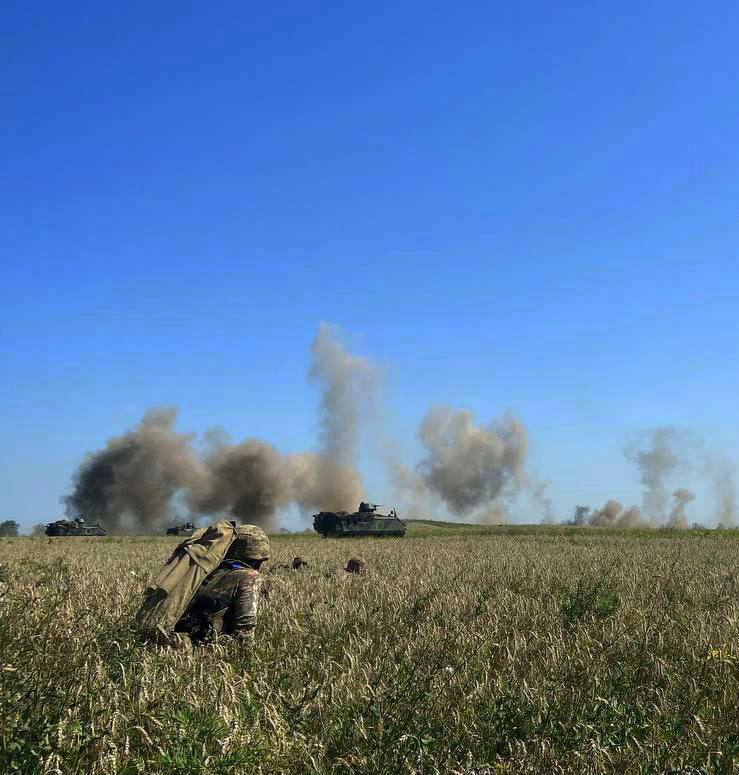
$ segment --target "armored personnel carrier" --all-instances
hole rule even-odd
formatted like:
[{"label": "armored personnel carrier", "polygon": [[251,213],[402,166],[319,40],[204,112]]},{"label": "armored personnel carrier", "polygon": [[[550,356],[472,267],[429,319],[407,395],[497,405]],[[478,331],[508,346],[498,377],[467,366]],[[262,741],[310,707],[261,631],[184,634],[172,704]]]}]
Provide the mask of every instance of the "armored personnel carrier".
[{"label": "armored personnel carrier", "polygon": [[343,512],[321,512],[313,516],[313,526],[315,531],[326,537],[343,537],[386,536],[403,537],[407,529],[406,524],[398,516],[394,508],[387,516],[376,512],[380,504],[372,504],[361,501],[358,511],[353,513]]},{"label": "armored personnel carrier", "polygon": [[191,537],[197,529],[196,525],[190,522],[187,522],[182,525],[175,526],[167,529],[166,535],[171,536]]},{"label": "armored personnel carrier", "polygon": [[76,518],[72,520],[61,519],[46,525],[45,532],[47,536],[105,536],[107,531],[97,523],[90,526],[86,525],[84,519],[80,518]]}]

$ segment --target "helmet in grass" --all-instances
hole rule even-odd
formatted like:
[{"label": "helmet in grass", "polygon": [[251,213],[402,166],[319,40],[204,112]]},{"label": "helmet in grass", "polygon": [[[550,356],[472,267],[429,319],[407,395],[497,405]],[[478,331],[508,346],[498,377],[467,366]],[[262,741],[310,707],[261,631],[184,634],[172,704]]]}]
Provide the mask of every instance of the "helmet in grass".
[{"label": "helmet in grass", "polygon": [[293,560],[292,565],[292,569],[299,570],[308,566],[307,560],[302,556],[296,556]]},{"label": "helmet in grass", "polygon": [[261,561],[268,560],[270,556],[270,547],[269,540],[265,532],[257,526],[253,525],[241,525],[236,528],[236,538],[230,546],[226,555],[228,559],[245,561],[252,560]]},{"label": "helmet in grass", "polygon": [[345,572],[361,575],[365,575],[367,568],[367,564],[365,559],[359,556],[355,556],[350,558],[345,568]]}]

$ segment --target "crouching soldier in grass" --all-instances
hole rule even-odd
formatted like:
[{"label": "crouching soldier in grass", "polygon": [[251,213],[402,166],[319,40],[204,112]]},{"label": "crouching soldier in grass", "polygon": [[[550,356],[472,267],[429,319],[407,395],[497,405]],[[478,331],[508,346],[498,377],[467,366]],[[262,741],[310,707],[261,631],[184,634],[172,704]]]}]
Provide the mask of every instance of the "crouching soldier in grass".
[{"label": "crouching soldier in grass", "polygon": [[237,528],[237,536],[228,549],[223,561],[203,582],[193,597],[175,627],[175,632],[188,634],[194,645],[206,643],[218,636],[237,636],[248,641],[253,641],[257,618],[262,578],[259,572],[261,564],[270,558],[269,539],[261,528],[250,525],[242,525]]},{"label": "crouching soldier in grass", "polygon": [[329,573],[325,573],[324,577],[328,579],[335,578],[341,580],[347,580],[354,576],[366,576],[368,567],[367,562],[362,556],[354,556],[349,559],[347,563],[342,569],[333,571]]},{"label": "crouching soldier in grass", "polygon": [[302,556],[295,556],[291,564],[287,563],[272,564],[268,572],[270,575],[274,575],[297,570],[298,571],[304,570],[308,568],[308,561]]},{"label": "crouching soldier in grass", "polygon": [[345,568],[344,569],[346,573],[365,576],[367,572],[367,562],[363,557],[355,556],[350,558]]}]

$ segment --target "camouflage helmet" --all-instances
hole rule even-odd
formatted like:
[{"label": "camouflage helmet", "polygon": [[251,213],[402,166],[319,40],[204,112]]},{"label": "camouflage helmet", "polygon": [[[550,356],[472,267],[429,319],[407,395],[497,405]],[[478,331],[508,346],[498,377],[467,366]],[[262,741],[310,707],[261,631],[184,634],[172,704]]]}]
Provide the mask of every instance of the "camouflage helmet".
[{"label": "camouflage helmet", "polygon": [[361,575],[365,575],[367,568],[367,564],[365,559],[359,556],[355,556],[350,558],[344,570],[347,572]]},{"label": "camouflage helmet", "polygon": [[236,538],[229,548],[226,556],[229,559],[246,561],[249,560],[268,560],[270,556],[270,550],[269,539],[262,529],[254,525],[241,525],[236,528]]},{"label": "camouflage helmet", "polygon": [[293,560],[292,564],[292,568],[296,570],[309,566],[307,560],[302,556],[296,556]]}]

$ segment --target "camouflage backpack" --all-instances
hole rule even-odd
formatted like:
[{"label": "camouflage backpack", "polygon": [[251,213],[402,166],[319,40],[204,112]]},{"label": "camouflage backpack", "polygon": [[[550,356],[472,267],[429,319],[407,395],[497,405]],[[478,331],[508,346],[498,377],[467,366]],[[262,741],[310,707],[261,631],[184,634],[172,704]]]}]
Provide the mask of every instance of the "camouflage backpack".
[{"label": "camouflage backpack", "polygon": [[230,522],[222,520],[203,530],[199,530],[191,537],[179,544],[165,565],[145,590],[143,601],[136,615],[136,621],[143,634],[158,641],[167,642],[175,626],[205,578],[220,565],[237,534],[237,528]]}]

